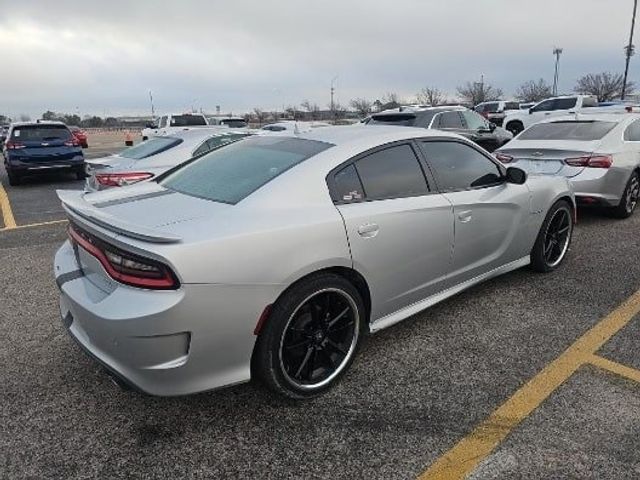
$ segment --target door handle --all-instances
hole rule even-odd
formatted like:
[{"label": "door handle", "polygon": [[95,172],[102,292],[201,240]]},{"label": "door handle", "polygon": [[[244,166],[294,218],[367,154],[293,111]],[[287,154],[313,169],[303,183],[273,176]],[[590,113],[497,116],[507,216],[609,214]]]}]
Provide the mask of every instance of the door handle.
[{"label": "door handle", "polygon": [[374,223],[369,223],[360,226],[357,230],[359,235],[364,238],[373,238],[378,234],[379,230],[379,226]]},{"label": "door handle", "polygon": [[469,222],[472,218],[472,211],[470,210],[461,211],[458,215],[459,220],[463,223],[465,223]]}]

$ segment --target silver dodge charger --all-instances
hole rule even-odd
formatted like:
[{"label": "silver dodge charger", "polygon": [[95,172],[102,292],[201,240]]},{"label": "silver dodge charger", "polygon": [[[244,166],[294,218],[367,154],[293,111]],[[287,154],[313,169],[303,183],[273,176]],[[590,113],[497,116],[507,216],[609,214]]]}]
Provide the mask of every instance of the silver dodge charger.
[{"label": "silver dodge charger", "polygon": [[61,293],[60,308],[64,326],[81,347],[121,382],[153,395],[183,395],[255,379],[287,397],[300,398],[314,397],[335,383],[353,361],[364,334],[381,330],[486,279],[530,264],[534,270],[546,272],[559,267],[569,248],[575,217],[575,199],[566,179],[559,177],[528,177],[521,169],[503,166],[485,151],[457,135],[426,129],[350,127],[329,127],[291,136],[254,136],[220,148],[146,183],[94,193],[58,191],[69,220],[68,239],[55,255],[55,277]]}]

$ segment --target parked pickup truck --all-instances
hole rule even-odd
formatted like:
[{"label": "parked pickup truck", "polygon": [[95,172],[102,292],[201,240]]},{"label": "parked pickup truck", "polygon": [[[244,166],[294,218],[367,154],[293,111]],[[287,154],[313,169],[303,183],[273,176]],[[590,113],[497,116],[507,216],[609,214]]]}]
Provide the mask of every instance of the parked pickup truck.
[{"label": "parked pickup truck", "polygon": [[209,127],[209,123],[204,115],[196,113],[185,113],[181,114],[170,114],[161,116],[158,120],[156,124],[151,124],[141,131],[143,141],[153,136],[162,136],[176,133],[176,132],[193,128]]},{"label": "parked pickup truck", "polygon": [[519,110],[507,112],[503,121],[503,127],[512,132],[514,136],[530,126],[542,120],[574,113],[610,113],[630,111],[624,104],[603,107],[599,107],[596,97],[587,95],[570,95],[568,96],[558,96],[543,100],[533,106],[527,110]]}]

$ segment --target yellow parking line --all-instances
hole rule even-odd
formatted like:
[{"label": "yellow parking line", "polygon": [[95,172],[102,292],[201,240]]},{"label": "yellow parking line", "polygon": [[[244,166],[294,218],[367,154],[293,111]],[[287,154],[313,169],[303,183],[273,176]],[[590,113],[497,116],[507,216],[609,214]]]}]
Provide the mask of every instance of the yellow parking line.
[{"label": "yellow parking line", "polygon": [[419,480],[436,479],[462,479],[472,472],[507,436],[513,429],[536,409],[540,404],[564,382],[583,364],[592,362],[596,351],[631,320],[640,310],[640,290],[629,297],[626,301],[589,330],[558,357],[517,391],[485,420],[447,452],[436,460],[426,471],[419,476]]},{"label": "yellow parking line", "polygon": [[589,362],[593,365],[604,370],[608,371],[636,382],[640,383],[640,370],[635,369],[610,360],[597,355],[593,355]]},{"label": "yellow parking line", "polygon": [[5,229],[9,229],[14,228],[17,226],[15,221],[9,200],[8,196],[1,182],[0,185],[0,208],[2,215]]},{"label": "yellow parking line", "polygon": [[11,230],[20,229],[30,228],[42,226],[60,224],[68,222],[68,220],[64,219],[60,220],[58,220],[28,224],[24,225],[19,225],[9,228],[4,228],[0,229],[0,232],[11,229]]}]

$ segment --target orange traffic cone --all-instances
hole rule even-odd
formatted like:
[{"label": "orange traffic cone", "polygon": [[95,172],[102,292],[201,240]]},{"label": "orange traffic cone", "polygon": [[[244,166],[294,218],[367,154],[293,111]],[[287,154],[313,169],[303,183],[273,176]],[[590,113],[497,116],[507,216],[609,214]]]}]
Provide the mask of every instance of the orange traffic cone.
[{"label": "orange traffic cone", "polygon": [[125,140],[125,145],[128,146],[133,146],[133,137],[129,130],[126,131]]}]

